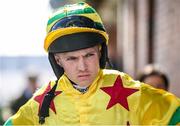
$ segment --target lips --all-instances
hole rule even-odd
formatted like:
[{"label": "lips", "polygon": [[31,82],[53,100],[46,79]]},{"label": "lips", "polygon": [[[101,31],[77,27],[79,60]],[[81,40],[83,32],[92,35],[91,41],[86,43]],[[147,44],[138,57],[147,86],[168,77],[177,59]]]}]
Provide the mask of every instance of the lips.
[{"label": "lips", "polygon": [[90,74],[84,74],[82,75],[78,75],[79,80],[80,79],[83,79],[84,80],[89,78],[90,76]]},{"label": "lips", "polygon": [[78,75],[78,77],[86,77],[91,76],[89,74],[86,74],[82,75]]}]

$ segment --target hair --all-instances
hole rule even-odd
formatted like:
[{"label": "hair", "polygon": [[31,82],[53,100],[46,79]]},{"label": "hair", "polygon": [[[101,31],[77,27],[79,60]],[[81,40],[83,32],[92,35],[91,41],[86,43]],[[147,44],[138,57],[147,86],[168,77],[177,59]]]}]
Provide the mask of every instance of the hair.
[{"label": "hair", "polygon": [[146,67],[145,67],[144,71],[143,71],[139,74],[137,79],[142,82],[144,82],[147,77],[154,76],[158,76],[163,79],[166,90],[168,90],[169,86],[169,79],[166,74],[158,69],[151,65],[150,65]]}]

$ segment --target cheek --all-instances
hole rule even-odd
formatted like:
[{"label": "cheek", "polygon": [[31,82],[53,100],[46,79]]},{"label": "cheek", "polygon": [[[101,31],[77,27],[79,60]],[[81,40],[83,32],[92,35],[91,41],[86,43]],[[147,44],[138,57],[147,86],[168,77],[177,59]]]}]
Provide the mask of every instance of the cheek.
[{"label": "cheek", "polygon": [[90,60],[86,63],[90,64],[88,66],[92,68],[90,69],[95,69],[99,68],[99,60],[97,56],[96,58],[94,58]]},{"label": "cheek", "polygon": [[67,71],[71,71],[73,68],[74,67],[73,64],[69,64],[67,63],[63,65],[64,70]]},{"label": "cheek", "polygon": [[75,74],[76,72],[76,64],[74,63],[67,63],[63,65],[63,68],[65,72],[68,76],[71,76]]}]

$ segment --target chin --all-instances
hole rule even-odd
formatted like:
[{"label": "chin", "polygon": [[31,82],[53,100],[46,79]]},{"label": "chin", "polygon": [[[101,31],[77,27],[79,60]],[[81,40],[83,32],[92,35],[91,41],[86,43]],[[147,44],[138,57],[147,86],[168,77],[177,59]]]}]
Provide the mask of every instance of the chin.
[{"label": "chin", "polygon": [[88,81],[84,82],[80,82],[79,85],[79,86],[86,87],[84,86],[88,86],[93,82]]}]

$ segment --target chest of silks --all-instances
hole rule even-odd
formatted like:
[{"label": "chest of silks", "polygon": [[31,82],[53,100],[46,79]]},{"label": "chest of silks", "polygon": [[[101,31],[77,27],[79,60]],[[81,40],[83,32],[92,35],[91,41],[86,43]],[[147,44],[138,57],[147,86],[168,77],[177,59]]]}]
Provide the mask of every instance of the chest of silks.
[{"label": "chest of silks", "polygon": [[54,95],[49,104],[47,117],[44,118],[43,125],[149,125],[153,124],[160,125],[174,125],[180,123],[180,106],[178,98],[171,94],[162,90],[155,89],[145,84],[133,80],[127,75],[123,73],[113,70],[100,70],[99,75],[91,85],[86,93],[82,94],[78,90],[74,89],[71,83],[65,75],[62,76],[57,83],[57,87],[54,86],[56,82],[51,82],[43,87],[35,93],[33,97],[13,116],[6,122],[6,125],[40,125],[40,117],[39,117],[41,109],[44,105],[43,106],[43,101],[47,93],[54,90]]}]

